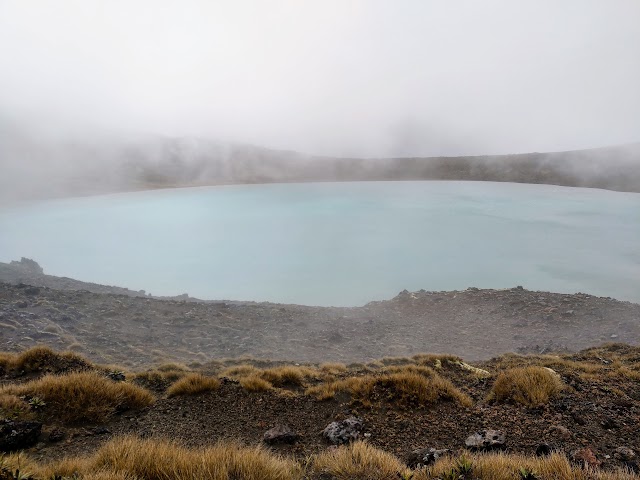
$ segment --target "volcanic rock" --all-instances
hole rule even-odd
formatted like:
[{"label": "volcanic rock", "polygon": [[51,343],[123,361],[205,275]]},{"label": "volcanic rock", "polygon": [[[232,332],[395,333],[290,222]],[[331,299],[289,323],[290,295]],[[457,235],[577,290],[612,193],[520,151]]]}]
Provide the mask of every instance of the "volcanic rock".
[{"label": "volcanic rock", "polygon": [[328,439],[331,443],[336,445],[349,443],[349,442],[357,440],[364,428],[362,420],[356,417],[350,417],[342,421],[335,421],[330,423],[323,431],[323,436]]},{"label": "volcanic rock", "polygon": [[466,447],[475,450],[485,450],[504,449],[506,445],[506,436],[502,431],[489,429],[474,433],[467,438],[465,442]]},{"label": "volcanic rock", "polygon": [[277,425],[270,429],[265,433],[263,438],[264,442],[271,445],[272,444],[282,443],[291,444],[295,442],[299,437],[289,426],[285,425]]}]

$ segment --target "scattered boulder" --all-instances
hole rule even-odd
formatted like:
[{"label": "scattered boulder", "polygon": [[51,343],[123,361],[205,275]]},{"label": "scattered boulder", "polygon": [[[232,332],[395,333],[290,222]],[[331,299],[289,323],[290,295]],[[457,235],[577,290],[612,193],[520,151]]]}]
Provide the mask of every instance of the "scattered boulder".
[{"label": "scattered boulder", "polygon": [[538,445],[536,449],[536,456],[542,457],[543,456],[547,456],[551,454],[555,449],[549,444],[545,442]]},{"label": "scattered boulder", "polygon": [[342,421],[335,421],[330,423],[323,431],[323,436],[329,440],[332,444],[336,445],[345,444],[359,439],[364,427],[362,420],[356,417],[350,417]]},{"label": "scattered boulder", "polygon": [[48,438],[50,442],[58,442],[65,438],[65,431],[59,428],[55,428],[49,432],[49,434]]},{"label": "scattered boulder", "polygon": [[264,433],[263,440],[266,443],[271,445],[280,443],[291,444],[295,442],[299,437],[289,426],[285,425],[276,425],[276,426],[268,430]]},{"label": "scattered boulder", "polygon": [[506,448],[506,436],[502,431],[489,429],[476,432],[468,437],[465,442],[466,447],[472,450],[480,450],[485,451],[489,450],[502,449]]},{"label": "scattered boulder", "polygon": [[29,286],[31,287],[27,287],[24,291],[25,294],[29,296],[36,296],[40,294],[40,289],[37,287]]},{"label": "scattered boulder", "polygon": [[432,448],[425,448],[412,451],[409,455],[407,463],[410,468],[421,468],[425,466],[430,465],[434,463],[441,457],[449,453],[449,449],[442,449],[440,450]]},{"label": "scattered boulder", "polygon": [[9,265],[20,268],[25,271],[34,274],[40,275],[44,274],[43,268],[35,261],[29,258],[21,257],[21,261],[11,261]]},{"label": "scattered boulder", "polygon": [[7,452],[28,448],[36,444],[42,428],[42,423],[36,422],[31,422],[15,421],[7,419],[0,421],[0,451]]},{"label": "scattered boulder", "polygon": [[636,459],[636,454],[634,450],[628,447],[623,446],[616,448],[614,454],[614,458],[623,461],[632,461]]},{"label": "scattered boulder", "polygon": [[634,450],[628,447],[622,446],[615,449],[614,458],[618,460],[628,469],[632,472],[636,474],[640,473],[640,465],[636,454]]},{"label": "scattered boulder", "polygon": [[559,437],[563,440],[569,440],[572,438],[572,434],[570,430],[566,427],[561,425],[552,425],[551,430],[558,434]]},{"label": "scattered boulder", "polygon": [[122,382],[126,380],[126,376],[125,376],[124,372],[120,371],[109,371],[106,376],[110,379],[115,382]]},{"label": "scattered boulder", "polygon": [[609,430],[616,429],[620,428],[620,424],[614,418],[610,417],[606,417],[605,419],[601,421],[601,425],[604,429]]},{"label": "scattered boulder", "polygon": [[595,453],[590,447],[584,448],[572,451],[570,455],[570,459],[575,463],[588,467],[595,468],[599,466],[601,462],[597,458]]}]

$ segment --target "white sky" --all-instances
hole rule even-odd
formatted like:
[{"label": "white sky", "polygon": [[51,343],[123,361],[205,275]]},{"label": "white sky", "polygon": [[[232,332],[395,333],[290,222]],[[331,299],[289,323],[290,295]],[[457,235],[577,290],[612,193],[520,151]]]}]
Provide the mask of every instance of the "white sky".
[{"label": "white sky", "polygon": [[640,141],[640,0],[401,0],[163,1],[107,0],[0,0],[0,120],[71,136],[100,131],[200,136],[321,154],[379,156],[502,153],[572,149]]}]

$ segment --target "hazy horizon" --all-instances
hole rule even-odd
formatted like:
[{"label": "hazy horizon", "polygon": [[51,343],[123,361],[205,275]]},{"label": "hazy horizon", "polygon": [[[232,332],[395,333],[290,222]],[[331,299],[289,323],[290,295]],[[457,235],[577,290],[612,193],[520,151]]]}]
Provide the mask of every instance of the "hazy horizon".
[{"label": "hazy horizon", "polygon": [[196,1],[174,3],[142,1],[125,2],[65,1],[57,2],[0,0],[0,128],[46,140],[66,141],[147,136],[194,137],[337,157],[390,157],[480,155],[564,151],[640,142],[640,29],[640,3],[630,0],[600,1],[506,1],[392,2],[376,1],[274,2],[240,1],[231,3]]}]

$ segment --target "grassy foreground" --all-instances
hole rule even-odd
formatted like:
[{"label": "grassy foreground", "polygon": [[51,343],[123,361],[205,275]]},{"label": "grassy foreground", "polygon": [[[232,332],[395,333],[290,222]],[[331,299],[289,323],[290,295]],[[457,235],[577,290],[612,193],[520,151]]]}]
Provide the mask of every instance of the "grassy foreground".
[{"label": "grassy foreground", "polygon": [[235,479],[258,480],[291,480],[314,479],[358,480],[437,479],[522,480],[541,479],[586,480],[630,480],[638,477],[624,471],[612,472],[601,472],[571,465],[565,456],[555,454],[542,458],[496,453],[477,455],[468,453],[462,456],[442,458],[432,466],[416,470],[409,469],[396,457],[362,442],[329,450],[300,462],[273,454],[261,447],[248,447],[233,443],[220,444],[200,449],[188,449],[166,440],[146,440],[133,437],[112,439],[91,456],[71,458],[48,464],[39,464],[11,455],[3,459],[2,468],[6,479],[16,478],[11,474],[21,467],[21,478],[57,479],[61,478],[88,479],[171,479],[180,480],[203,479],[222,480]]},{"label": "grassy foreground", "polygon": [[[556,418],[560,408],[592,401],[593,391],[612,399],[614,405],[632,411],[628,421],[638,409],[640,381],[640,348],[614,344],[569,355],[505,355],[474,367],[456,356],[422,354],[404,358],[386,358],[366,364],[345,365],[337,363],[314,365],[287,364],[250,359],[214,361],[193,365],[164,364],[142,372],[127,372],[116,366],[99,366],[74,353],[59,353],[43,346],[18,353],[0,353],[0,419],[34,420],[55,428],[80,429],[119,421],[124,411],[133,419],[139,411],[152,409],[156,403],[163,402],[162,412],[168,414],[170,405],[177,404],[188,410],[210,398],[214,398],[230,384],[235,396],[245,395],[257,416],[262,413],[259,403],[269,398],[282,399],[283,417],[290,398],[317,405],[330,405],[361,412],[412,415],[416,412],[433,412],[437,420],[456,410],[463,418],[491,408],[505,409],[527,422],[545,412]],[[158,479],[399,480],[537,480],[626,480],[640,477],[619,465],[600,470],[597,463],[573,461],[560,449],[545,456],[490,452],[476,453],[459,449],[442,457],[430,466],[412,469],[397,455],[367,439],[337,448],[324,444],[309,454],[263,446],[259,441],[234,440],[214,441],[199,447],[163,437],[119,433],[79,453],[51,461],[41,454],[37,461],[30,450],[0,456],[0,480],[35,479],[114,479],[127,480]],[[231,411],[205,411],[207,415],[231,415]],[[636,431],[640,431],[640,420],[635,420]],[[603,435],[600,430],[594,430],[593,436]]]}]

